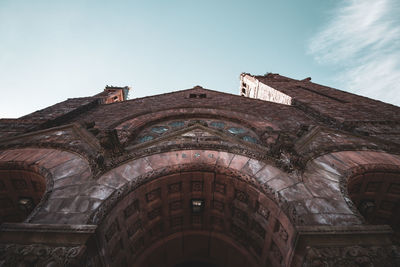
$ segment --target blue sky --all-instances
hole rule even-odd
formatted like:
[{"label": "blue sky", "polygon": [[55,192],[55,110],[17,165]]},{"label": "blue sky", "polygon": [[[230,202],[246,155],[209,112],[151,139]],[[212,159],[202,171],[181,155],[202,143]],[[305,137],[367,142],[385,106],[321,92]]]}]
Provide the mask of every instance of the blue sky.
[{"label": "blue sky", "polygon": [[0,0],[0,87],[3,95],[0,99],[0,118],[15,118],[70,98],[93,95],[101,91],[107,85],[132,86],[131,98],[139,97],[189,88],[198,85],[215,90],[237,94],[239,85],[238,78],[241,71],[256,74],[272,72],[299,79],[311,76],[315,82],[400,105],[400,15],[400,4],[398,0],[333,0],[317,1],[313,0],[291,1],[196,1],[192,0],[144,1],[88,1]]}]

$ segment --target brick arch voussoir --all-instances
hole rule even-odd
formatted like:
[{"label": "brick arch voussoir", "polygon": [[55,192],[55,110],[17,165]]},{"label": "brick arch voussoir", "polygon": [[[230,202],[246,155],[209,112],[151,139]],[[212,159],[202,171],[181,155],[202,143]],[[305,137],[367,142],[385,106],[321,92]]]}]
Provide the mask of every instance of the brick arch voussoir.
[{"label": "brick arch voussoir", "polygon": [[41,201],[26,220],[26,222],[39,223],[67,223],[78,214],[67,215],[68,211],[68,205],[63,205],[63,211],[60,210],[60,199],[64,200],[68,199],[71,201],[78,196],[72,193],[71,188],[86,186],[91,183],[92,172],[87,160],[78,154],[56,149],[44,148],[19,148],[0,151],[0,168],[10,170],[26,170],[31,171],[40,175],[46,180],[46,189]]},{"label": "brick arch voussoir", "polygon": [[[283,217],[286,217],[288,207],[287,202],[278,192],[282,184],[277,185],[276,181],[288,175],[285,172],[267,163],[251,158],[245,156],[223,151],[203,150],[182,150],[180,151],[173,151],[151,155],[127,162],[113,169],[106,173],[98,179],[97,183],[109,187],[113,187],[114,191],[110,194],[90,216],[89,220],[85,223],[96,224],[100,224],[116,204],[128,194],[137,188],[146,183],[160,177],[181,172],[198,171],[209,171],[233,177],[250,185],[255,187],[267,196],[276,206]],[[284,178],[284,182],[289,183],[288,187],[295,182],[290,179]]]},{"label": "brick arch voussoir", "polygon": [[[302,177],[302,182],[311,195],[300,203],[301,209],[305,210],[301,219],[303,224],[308,224],[312,223],[321,224],[363,224],[365,221],[351,200],[347,189],[349,178],[370,171],[385,171],[389,172],[396,171],[400,171],[400,156],[384,152],[370,151],[366,150],[358,151],[344,151],[334,152],[323,155],[308,162]],[[314,220],[306,219],[313,216]]]}]

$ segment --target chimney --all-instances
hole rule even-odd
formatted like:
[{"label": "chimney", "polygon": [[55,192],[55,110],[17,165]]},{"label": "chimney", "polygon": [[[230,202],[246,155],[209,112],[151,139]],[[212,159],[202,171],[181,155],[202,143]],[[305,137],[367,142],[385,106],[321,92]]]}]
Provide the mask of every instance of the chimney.
[{"label": "chimney", "polygon": [[95,96],[100,98],[103,105],[104,104],[108,104],[116,102],[119,102],[127,100],[130,88],[129,86],[121,87],[109,86],[107,85],[104,90],[104,91],[96,95]]}]

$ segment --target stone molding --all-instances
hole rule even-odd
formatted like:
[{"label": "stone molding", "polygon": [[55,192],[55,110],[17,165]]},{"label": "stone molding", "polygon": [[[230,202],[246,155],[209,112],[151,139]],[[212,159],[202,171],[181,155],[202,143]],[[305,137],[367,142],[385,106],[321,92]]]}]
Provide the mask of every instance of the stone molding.
[{"label": "stone molding", "polygon": [[342,234],[346,235],[351,234],[379,234],[392,235],[393,231],[390,226],[386,225],[364,225],[342,226],[326,226],[320,225],[322,226],[296,226],[297,233],[302,236],[309,235],[307,236],[330,235],[337,235]]},{"label": "stone molding", "polygon": [[61,266],[82,266],[81,260],[84,260],[87,241],[95,235],[96,225],[73,225],[51,224],[12,223],[3,223],[0,227],[0,266]]},{"label": "stone molding", "polygon": [[8,267],[21,266],[30,266],[47,267],[52,266],[56,267],[69,266],[82,266],[80,260],[85,251],[86,247],[84,246],[51,246],[40,244],[23,245],[19,244],[0,244],[0,266]]},{"label": "stone molding", "polygon": [[387,153],[400,154],[400,148],[398,144],[373,137],[369,136],[365,136],[342,130],[325,126],[314,126],[297,140],[296,140],[294,145],[295,151],[301,155],[301,166],[305,166],[308,162],[325,155],[337,152],[348,151],[373,151],[380,152],[384,151]]},{"label": "stone molding", "polygon": [[78,225],[56,224],[42,224],[20,223],[3,223],[0,228],[0,243],[13,244],[59,244],[67,246],[72,246],[85,244],[88,239],[94,234],[97,227],[96,225]]},{"label": "stone molding", "polygon": [[387,225],[354,225],[352,226],[296,226],[297,236],[295,243],[295,247],[290,266],[316,267],[322,266],[326,267],[347,266],[399,266],[394,264],[400,260],[399,248],[393,246],[389,238],[393,234],[393,230]]},{"label": "stone molding", "polygon": [[94,233],[97,227],[96,225],[84,225],[62,224],[45,224],[23,223],[4,223],[0,225],[0,232],[31,232],[39,233],[37,232],[52,233],[83,233],[90,234]]},{"label": "stone molding", "polygon": [[356,246],[334,247],[324,247],[307,247],[305,259],[302,265],[304,267],[315,267],[324,266],[328,267],[345,266],[353,267],[360,266],[371,267],[376,266],[395,267],[400,266],[400,248],[395,246],[388,246],[384,247],[376,246]]},{"label": "stone molding", "polygon": [[59,126],[42,130],[31,132],[7,138],[0,141],[0,150],[9,150],[29,148],[46,149],[55,149],[72,153],[75,153],[89,161],[92,172],[95,173],[100,169],[102,169],[99,159],[103,153],[103,149],[100,144],[97,138],[88,131],[82,126],[77,123],[70,124]]},{"label": "stone molding", "polygon": [[119,120],[108,127],[111,128],[122,129],[124,125],[130,124],[134,125],[135,130],[150,124],[160,121],[172,119],[201,117],[219,118],[239,123],[247,126],[252,129],[256,129],[259,127],[255,126],[260,124],[271,127],[277,131],[278,127],[270,122],[266,121],[265,119],[248,114],[244,115],[242,113],[230,110],[218,108],[209,108],[179,107],[181,108],[168,109],[164,110],[143,112],[139,114],[132,115]]}]

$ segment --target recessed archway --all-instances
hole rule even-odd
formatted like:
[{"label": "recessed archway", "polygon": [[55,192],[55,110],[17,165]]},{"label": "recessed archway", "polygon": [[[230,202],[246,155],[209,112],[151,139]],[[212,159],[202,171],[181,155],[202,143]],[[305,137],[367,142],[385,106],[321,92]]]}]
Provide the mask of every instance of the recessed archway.
[{"label": "recessed archway", "polygon": [[376,169],[356,174],[348,179],[348,193],[355,206],[364,217],[369,224],[386,224],[391,226],[395,232],[397,241],[398,243],[400,240],[400,170],[395,170]]},{"label": "recessed archway", "polygon": [[205,266],[263,266],[267,265],[278,266],[284,263],[290,249],[289,232],[293,231],[292,226],[276,204],[262,192],[248,182],[234,175],[223,174],[213,171],[184,171],[155,178],[128,193],[113,207],[99,227],[97,233],[103,257],[107,264],[113,265],[174,267],[196,262]]},{"label": "recessed archway", "polygon": [[32,171],[16,169],[0,169],[0,224],[6,222],[23,222],[40,202],[46,190],[46,179],[42,176]]},{"label": "recessed archway", "polygon": [[[6,202],[7,212],[17,213],[20,206],[18,203],[25,205],[26,214],[30,213],[29,217],[17,215],[19,216],[6,221],[11,222],[49,223],[64,224],[71,223],[82,224],[87,217],[84,214],[86,210],[95,207],[97,199],[93,199],[89,198],[90,203],[83,203],[84,208],[78,210],[75,204],[75,199],[79,198],[79,189],[92,183],[89,179],[92,175],[88,161],[78,154],[55,149],[43,148],[19,148],[0,151],[0,169],[3,176],[0,180],[4,185],[0,184],[0,196],[5,196]],[[11,201],[14,210],[10,211],[9,208]],[[31,203],[37,206],[32,211]],[[9,199],[9,194],[13,195],[13,198]],[[97,186],[96,189],[102,189],[102,187]]]}]

